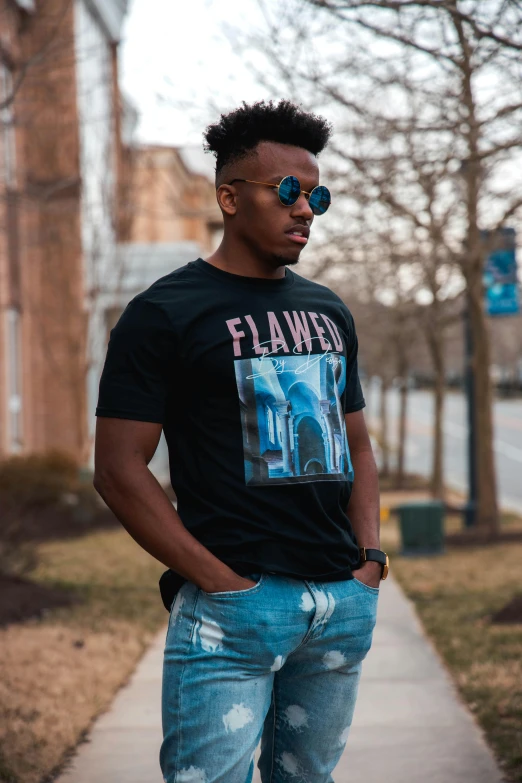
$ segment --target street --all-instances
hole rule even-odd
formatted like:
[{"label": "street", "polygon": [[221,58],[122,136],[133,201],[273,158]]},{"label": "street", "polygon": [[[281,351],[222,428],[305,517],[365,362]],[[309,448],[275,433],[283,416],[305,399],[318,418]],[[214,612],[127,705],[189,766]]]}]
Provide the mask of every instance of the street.
[{"label": "street", "polygon": [[[499,500],[502,507],[522,512],[522,399],[510,400],[496,400],[494,405],[495,447]],[[465,397],[459,392],[448,392],[445,401],[444,434],[444,477],[447,485],[459,490],[467,490],[467,465],[466,461],[467,429]],[[428,476],[431,468],[432,446],[433,394],[429,391],[411,390],[409,397],[406,456],[406,471]],[[394,389],[389,395],[390,439],[393,446],[397,444],[399,397]],[[375,426],[379,403],[379,390],[374,387],[365,389],[368,409],[367,415],[371,424]]]}]

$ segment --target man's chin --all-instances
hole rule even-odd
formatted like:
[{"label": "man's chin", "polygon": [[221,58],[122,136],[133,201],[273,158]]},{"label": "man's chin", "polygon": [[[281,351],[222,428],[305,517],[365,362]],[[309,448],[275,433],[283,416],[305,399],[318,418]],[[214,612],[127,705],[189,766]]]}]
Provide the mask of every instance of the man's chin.
[{"label": "man's chin", "polygon": [[296,265],[299,261],[299,255],[297,258],[288,256],[274,254],[273,258],[274,262],[277,267],[284,266]]}]

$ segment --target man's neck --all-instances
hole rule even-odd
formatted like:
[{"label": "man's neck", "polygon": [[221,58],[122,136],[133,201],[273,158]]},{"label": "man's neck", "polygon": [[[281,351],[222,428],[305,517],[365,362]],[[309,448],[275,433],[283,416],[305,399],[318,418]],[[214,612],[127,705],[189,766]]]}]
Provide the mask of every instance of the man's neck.
[{"label": "man's neck", "polygon": [[286,265],[283,264],[275,267],[269,263],[268,259],[263,258],[256,255],[248,248],[241,244],[224,240],[216,251],[205,259],[206,262],[228,273],[250,277],[256,277],[266,279],[280,279],[285,277],[286,273]]}]

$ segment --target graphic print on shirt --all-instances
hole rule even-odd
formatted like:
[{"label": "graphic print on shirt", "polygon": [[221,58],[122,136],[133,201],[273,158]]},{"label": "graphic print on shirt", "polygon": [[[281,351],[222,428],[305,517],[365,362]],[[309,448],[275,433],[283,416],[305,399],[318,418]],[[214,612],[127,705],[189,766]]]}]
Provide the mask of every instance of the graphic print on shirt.
[{"label": "graphic print on shirt", "polygon": [[[334,345],[326,338],[315,313],[309,315],[318,335],[313,337],[307,326],[304,330],[292,329],[292,337],[297,338],[293,349],[289,348],[274,313],[268,313],[271,340],[259,344],[257,328],[250,316],[243,316],[254,338],[253,348],[258,357],[234,359],[235,372],[240,404],[244,453],[245,481],[249,485],[336,480],[354,481],[341,399],[346,383],[346,358],[337,351],[344,349],[339,333],[331,321],[322,316],[331,333]],[[227,325],[234,339],[234,355],[241,352],[240,340],[247,335],[238,329],[240,319],[233,319]],[[307,324],[305,314],[301,312],[301,319],[287,320],[289,325]]]}]

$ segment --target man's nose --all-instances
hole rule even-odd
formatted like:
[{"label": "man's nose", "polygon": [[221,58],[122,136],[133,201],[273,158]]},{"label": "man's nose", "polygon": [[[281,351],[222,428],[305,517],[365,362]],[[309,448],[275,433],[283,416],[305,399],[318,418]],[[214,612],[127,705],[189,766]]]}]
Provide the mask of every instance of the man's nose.
[{"label": "man's nose", "polygon": [[312,221],[314,217],[314,214],[311,209],[308,201],[304,193],[302,191],[295,204],[292,207],[292,217],[299,217],[308,221]]}]

